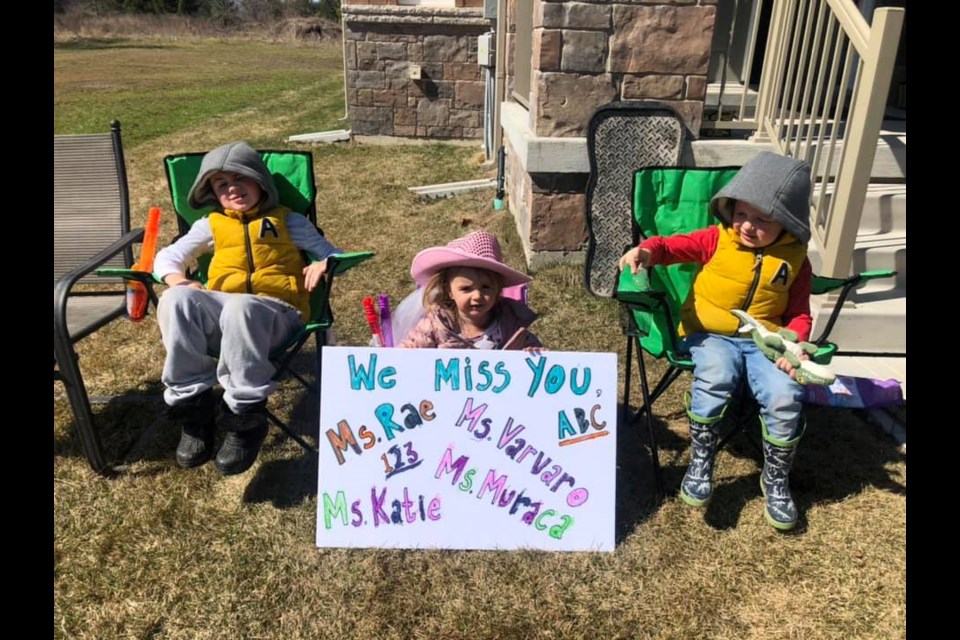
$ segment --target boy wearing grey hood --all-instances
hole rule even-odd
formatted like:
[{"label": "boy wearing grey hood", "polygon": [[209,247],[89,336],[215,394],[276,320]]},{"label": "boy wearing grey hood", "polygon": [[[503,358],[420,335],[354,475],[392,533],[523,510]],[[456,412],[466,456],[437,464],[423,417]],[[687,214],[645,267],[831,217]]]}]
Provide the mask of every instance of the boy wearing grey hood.
[{"label": "boy wearing grey hood", "polygon": [[[176,451],[177,464],[185,469],[201,465],[213,456],[215,430],[218,425],[227,432],[215,458],[215,467],[225,475],[242,473],[254,463],[267,432],[266,399],[276,386],[269,354],[299,330],[310,314],[309,293],[320,283],[326,268],[326,258],[341,251],[330,244],[304,216],[280,205],[273,178],[257,152],[244,142],[233,142],[208,152],[187,198],[192,208],[214,205],[215,210],[195,223],[187,234],[156,255],[154,271],[169,287],[161,297],[157,316],[166,354],[162,375],[169,415],[181,425],[181,438]],[[201,255],[213,252],[205,286],[184,276],[187,268]],[[218,381],[224,390],[219,404],[212,388]],[[312,263],[306,265],[301,252],[307,253]]]},{"label": "boy wearing grey hood", "polygon": [[807,341],[812,325],[809,300],[813,273],[807,255],[809,230],[810,167],[801,161],[764,151],[743,166],[734,178],[711,199],[710,209],[721,223],[689,234],[648,238],[620,258],[620,270],[628,266],[634,274],[639,268],[690,262],[702,265],[680,313],[681,348],[689,351],[694,365],[694,381],[685,401],[692,441],[690,463],[681,484],[680,499],[693,506],[705,506],[712,496],[712,476],[721,420],[738,384],[745,381],[759,405],[765,462],[761,478],[766,520],[778,530],[791,530],[797,522],[797,509],[790,493],[788,477],[802,433],[802,388],[790,363],[784,358],[772,363],[748,335],[738,334],[739,321],[729,310],[743,309],[773,332],[782,331],[791,339]]}]

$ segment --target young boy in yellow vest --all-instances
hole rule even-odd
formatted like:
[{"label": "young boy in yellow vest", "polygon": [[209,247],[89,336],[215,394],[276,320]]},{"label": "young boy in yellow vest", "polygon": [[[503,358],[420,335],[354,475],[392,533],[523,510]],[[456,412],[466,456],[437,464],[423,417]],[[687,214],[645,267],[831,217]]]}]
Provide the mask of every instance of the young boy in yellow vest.
[{"label": "young boy in yellow vest", "polygon": [[721,419],[732,395],[742,380],[759,403],[765,463],[761,478],[766,520],[779,531],[793,529],[798,513],[787,482],[802,431],[801,410],[802,388],[791,365],[784,357],[772,363],[748,335],[738,333],[739,321],[729,310],[742,309],[773,331],[785,331],[790,340],[808,340],[812,323],[809,300],[813,273],[807,255],[809,228],[810,168],[804,162],[764,151],[742,167],[735,177],[711,199],[710,210],[722,223],[690,234],[648,238],[620,258],[620,268],[629,267],[633,273],[650,265],[692,262],[702,265],[682,309],[679,332],[694,364],[694,381],[686,402],[692,442],[690,463],[681,484],[680,499],[693,506],[704,506],[712,496],[712,475]]},{"label": "young boy in yellow vest", "polygon": [[[272,176],[257,152],[244,142],[234,142],[210,151],[203,158],[199,173],[188,195],[191,208],[214,205],[216,210],[194,224],[186,235],[156,255],[154,271],[168,286],[158,305],[158,321],[167,354],[162,375],[169,415],[180,423],[182,434],[176,453],[177,464],[185,469],[205,463],[213,454],[215,429],[218,425],[227,432],[214,460],[218,470],[225,475],[241,473],[254,463],[267,432],[266,399],[276,386],[269,353],[297,332],[310,315],[309,293],[322,281],[328,256],[341,252],[322,237],[313,224],[303,216],[280,205]],[[206,286],[185,277],[185,270],[197,257],[213,251]],[[212,389],[217,382],[224,388],[219,405]],[[306,252],[313,261],[307,266],[300,252]]]}]

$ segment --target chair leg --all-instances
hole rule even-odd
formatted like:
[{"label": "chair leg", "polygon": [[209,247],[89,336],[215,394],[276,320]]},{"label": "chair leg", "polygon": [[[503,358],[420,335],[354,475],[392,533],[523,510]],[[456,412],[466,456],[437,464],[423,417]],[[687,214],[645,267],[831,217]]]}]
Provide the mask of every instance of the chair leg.
[{"label": "chair leg", "polygon": [[[683,370],[676,367],[671,366],[661,379],[658,382],[654,390],[650,393],[649,402],[651,404],[655,402],[683,372]],[[645,407],[643,405],[638,411],[637,417],[639,416]]]},{"label": "chair leg", "polygon": [[284,373],[294,378],[309,391],[310,385],[306,379],[298,373],[292,369],[287,369]]},{"label": "chair leg", "polygon": [[734,436],[741,430],[742,426],[738,423],[737,423],[730,427],[718,442],[714,454],[714,456],[718,455],[719,453]]},{"label": "chair leg", "polygon": [[93,470],[100,475],[111,476],[111,469],[103,454],[99,437],[95,430],[91,408],[80,370],[76,354],[68,342],[55,336],[54,345],[57,366],[73,412],[84,453]]},{"label": "chair leg", "polygon": [[631,386],[632,353],[633,347],[632,336],[627,336],[626,364],[624,388],[622,402],[621,419],[620,424],[627,425],[630,417],[630,407],[629,402]]},{"label": "chair leg", "polygon": [[269,409],[265,409],[266,415],[278,428],[295,441],[306,451],[315,454],[319,453],[318,449],[314,447],[294,432],[283,422],[272,413]]},{"label": "chair leg", "polygon": [[[273,379],[278,379],[285,375],[290,375],[302,384],[309,394],[311,386],[308,381],[289,366],[294,356],[310,337],[305,335],[294,347],[287,350],[282,359],[275,364],[277,371]],[[317,396],[316,405],[318,426],[319,430],[319,384],[321,372],[322,354],[322,348],[325,343],[326,331],[317,331],[313,333],[316,341],[316,351],[315,360],[317,368],[316,383],[313,388]],[[266,413],[269,420],[273,422],[278,428],[295,441],[307,452],[316,454],[320,451],[294,432],[274,414],[267,408]]]},{"label": "chair leg", "polygon": [[315,335],[316,348],[315,351],[316,377],[315,391],[316,397],[316,406],[317,426],[318,430],[317,437],[319,442],[319,426],[321,398],[322,358],[322,354],[323,348],[326,344],[326,330],[322,332],[318,331]]},{"label": "chair leg", "polygon": [[637,358],[641,388],[644,399],[644,404],[641,410],[644,414],[650,442],[652,467],[655,484],[657,503],[661,503],[665,495],[664,490],[656,437],[654,430],[652,404],[647,378],[643,351],[637,344]]},{"label": "chair leg", "polygon": [[[320,397],[319,390],[322,362],[322,348],[325,343],[325,331],[316,331],[314,334],[316,342],[316,348],[315,359],[317,372],[316,377],[315,394],[316,392],[317,426],[319,430],[319,419]],[[273,422],[276,426],[288,436],[299,444],[305,451],[315,454],[319,454],[319,449],[309,443],[293,431],[273,413],[268,408],[266,412],[268,419]],[[307,390],[309,395],[310,386],[306,380],[291,369],[287,368],[286,373],[291,374],[301,382]],[[319,434],[317,436],[319,440]]]}]

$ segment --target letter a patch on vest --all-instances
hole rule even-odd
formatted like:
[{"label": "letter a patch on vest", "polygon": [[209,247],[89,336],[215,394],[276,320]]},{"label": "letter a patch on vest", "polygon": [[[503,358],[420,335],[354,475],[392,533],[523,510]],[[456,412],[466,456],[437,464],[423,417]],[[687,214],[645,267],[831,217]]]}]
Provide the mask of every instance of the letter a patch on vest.
[{"label": "letter a patch on vest", "polygon": [[275,239],[279,239],[279,233],[277,229],[274,225],[269,218],[262,218],[260,228],[259,238],[264,238],[267,234],[271,234]]},{"label": "letter a patch on vest", "polygon": [[770,282],[771,285],[779,281],[785,286],[788,284],[789,266],[787,262],[782,262],[780,266]]}]

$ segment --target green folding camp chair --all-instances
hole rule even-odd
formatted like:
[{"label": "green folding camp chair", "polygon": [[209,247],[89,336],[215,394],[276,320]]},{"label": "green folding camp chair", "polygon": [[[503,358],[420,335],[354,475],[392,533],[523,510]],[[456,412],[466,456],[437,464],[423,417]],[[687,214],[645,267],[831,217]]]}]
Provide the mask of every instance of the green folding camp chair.
[{"label": "green folding camp chair", "polygon": [[[373,252],[365,251],[340,254],[328,258],[328,267],[322,284],[311,293],[311,316],[298,333],[271,354],[271,359],[277,370],[274,379],[290,374],[308,389],[314,387],[301,375],[290,367],[294,358],[312,335],[315,340],[316,387],[321,379],[323,347],[326,343],[327,331],[333,325],[334,315],[329,301],[335,277],[374,256]],[[312,153],[305,151],[273,150],[258,150],[273,178],[281,204],[307,217],[313,224],[317,224],[315,199],[317,194]],[[201,209],[193,209],[188,202],[189,191],[199,172],[204,152],[168,155],[163,159],[174,209],[178,216],[178,228],[181,235],[188,232],[193,223],[210,213],[212,206]],[[317,449],[294,432],[269,409],[266,414],[273,423],[308,451],[316,453]],[[197,272],[192,276],[205,283],[212,253],[200,260]],[[318,416],[320,397],[319,390],[315,388],[316,393]]]},{"label": "green folding camp chair", "polygon": [[[627,339],[627,356],[623,402],[624,412],[629,411],[633,349],[637,351],[637,363],[643,404],[629,421],[645,420],[651,445],[654,478],[659,500],[664,494],[656,439],[653,427],[653,404],[683,372],[694,369],[689,354],[681,349],[678,333],[680,308],[688,295],[699,266],[694,264],[678,264],[641,270],[635,276],[627,268],[618,274],[613,297],[623,305],[624,328]],[[670,167],[647,167],[635,172],[633,184],[633,245],[644,238],[692,232],[716,222],[709,210],[709,203],[714,194],[736,174],[740,167],[696,168]],[[822,334],[811,341],[820,347],[811,360],[826,365],[838,351],[828,338],[846,298],[857,286],[871,279],[896,275],[894,271],[871,271],[841,279],[813,276],[812,294],[840,291],[838,299]],[[732,425],[719,441],[717,452],[737,433],[744,433],[759,451],[760,447],[749,428],[757,415],[755,404],[748,398],[736,404],[730,421]],[[648,382],[645,355],[655,359],[665,359],[669,368],[651,390]]]},{"label": "green folding camp chair", "polygon": [[[276,368],[275,381],[289,373],[308,389],[314,388],[319,412],[320,395],[317,389],[321,376],[323,347],[326,342],[327,330],[333,326],[334,318],[330,302],[330,296],[335,277],[374,256],[373,252],[364,251],[339,254],[328,258],[328,266],[322,284],[311,293],[311,316],[298,333],[271,353],[271,360]],[[280,203],[305,216],[316,226],[316,213],[315,200],[317,193],[314,175],[312,154],[305,151],[261,150],[260,155],[272,175],[278,191]],[[189,190],[199,172],[204,152],[192,152],[165,156],[164,165],[174,209],[177,215],[179,237],[188,232],[193,223],[209,214],[213,206],[195,210],[188,203]],[[314,385],[291,367],[293,360],[312,335],[315,339],[316,345],[315,359],[316,373]],[[318,450],[292,430],[272,412],[267,410],[268,417],[274,424],[306,450],[315,454]],[[212,254],[200,257],[197,271],[187,275],[205,283]],[[103,275],[114,274],[134,279],[153,277],[125,270],[103,270]]]}]

